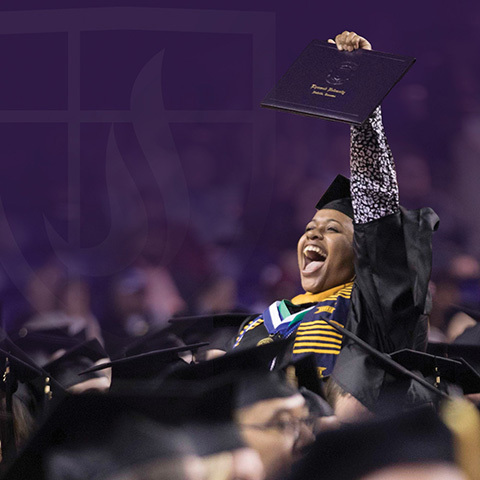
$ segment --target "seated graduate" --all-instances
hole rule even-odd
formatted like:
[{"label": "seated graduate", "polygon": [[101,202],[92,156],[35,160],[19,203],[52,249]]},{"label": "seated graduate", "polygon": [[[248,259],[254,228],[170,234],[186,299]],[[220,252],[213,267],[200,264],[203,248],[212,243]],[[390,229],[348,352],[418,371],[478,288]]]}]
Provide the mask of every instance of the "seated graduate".
[{"label": "seated graduate", "polygon": [[104,395],[93,393],[67,396],[56,407],[12,464],[8,465],[5,478],[12,480],[18,479],[45,480],[148,480],[265,480],[263,465],[258,453],[246,445],[234,420],[235,392],[230,383],[203,381],[192,390],[189,385],[162,386],[161,391],[140,392]]},{"label": "seated graduate", "polygon": [[160,388],[165,389],[169,384],[176,388],[180,387],[194,392],[200,384],[207,382],[219,384],[226,381],[234,386],[235,407],[234,416],[246,445],[258,453],[264,468],[265,480],[276,480],[278,476],[288,471],[293,463],[302,457],[305,451],[314,439],[314,426],[320,415],[327,415],[331,413],[319,407],[312,411],[309,400],[305,398],[297,387],[293,385],[285,372],[275,369],[276,360],[282,357],[290,341],[287,340],[257,347],[235,350],[220,357],[193,365],[183,365],[170,372],[168,380]]},{"label": "seated graduate", "polygon": [[[431,235],[438,225],[438,216],[429,208],[409,212],[399,206],[399,196],[393,159],[383,128],[379,106],[362,126],[351,126],[351,156],[350,161],[351,181],[339,175],[316,205],[317,211],[298,242],[298,262],[302,286],[306,292],[288,301],[274,302],[263,314],[245,322],[240,329],[233,348],[249,347],[263,341],[274,341],[278,338],[293,337],[292,359],[314,353],[320,377],[333,377],[342,395],[346,393],[373,411],[386,376],[355,343],[343,337],[334,325],[343,326],[382,352],[387,353],[404,348],[425,350],[429,306],[428,285],[431,269]],[[328,42],[336,44],[339,50],[371,49],[370,42],[355,33],[346,31]]]}]

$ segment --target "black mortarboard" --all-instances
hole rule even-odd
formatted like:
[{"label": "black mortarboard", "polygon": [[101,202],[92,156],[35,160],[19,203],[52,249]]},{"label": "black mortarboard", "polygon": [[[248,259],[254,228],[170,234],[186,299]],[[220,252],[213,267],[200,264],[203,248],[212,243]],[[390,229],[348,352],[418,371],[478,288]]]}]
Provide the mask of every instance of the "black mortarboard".
[{"label": "black mortarboard", "polygon": [[297,464],[288,480],[322,480],[327,478],[331,480],[353,480],[362,478],[370,473],[396,464],[429,463],[435,462],[446,463],[454,463],[453,439],[449,429],[445,426],[432,409],[425,407],[393,417],[377,420],[346,425],[336,430],[327,431],[320,434],[304,459]]},{"label": "black mortarboard", "polygon": [[[419,401],[418,403],[438,402],[441,398],[448,398],[448,395],[430,383],[420,375],[411,371],[391,358],[390,355],[381,352],[359,337],[352,332],[336,323],[324,318],[328,324],[348,338],[359,347],[361,355],[358,354],[351,357],[350,361],[368,362],[376,368],[380,367],[383,370],[388,374],[392,375],[394,380],[399,379],[402,381],[406,379],[413,380],[415,385],[420,385],[423,389],[419,387],[416,394]],[[360,382],[368,382],[370,378],[361,378],[351,374],[352,370],[351,365],[343,365],[343,368],[339,369],[337,361],[333,374],[333,379],[340,387],[348,393],[350,393],[351,387],[356,385]],[[403,394],[407,393],[397,389],[399,382],[395,386],[391,383],[385,381],[386,377],[381,382],[385,392],[387,388],[391,391],[384,397],[388,400],[394,390]],[[380,410],[386,406],[379,405]],[[396,402],[400,408],[401,408],[400,402]]]},{"label": "black mortarboard", "polygon": [[50,400],[55,397],[56,400],[62,398],[64,391],[63,387],[44,370],[39,366],[20,348],[13,342],[3,329],[0,329],[0,348],[4,351],[20,360],[25,364],[30,366],[34,370],[42,372],[34,378],[24,381],[20,385],[22,388],[17,392],[17,396],[21,398],[24,403],[30,403],[29,408],[34,415],[39,415],[37,409],[40,408],[43,414],[47,408],[51,404]]},{"label": "black mortarboard", "polygon": [[213,314],[196,316],[178,317],[171,319],[168,326],[159,330],[152,332],[133,342],[125,348],[124,352],[126,356],[136,355],[154,350],[164,349],[176,346],[180,346],[181,342],[185,344],[190,344],[204,342],[208,342],[208,348],[200,349],[201,352],[206,349],[216,349],[227,350],[230,342],[238,332],[239,326],[252,314],[246,313],[233,312],[231,313]]},{"label": "black mortarboard", "polygon": [[169,375],[173,378],[192,380],[206,379],[229,372],[236,371],[245,371],[258,370],[269,371],[274,369],[280,364],[279,360],[286,352],[291,343],[291,339],[286,339],[273,342],[267,344],[246,349],[234,349],[222,356],[190,366],[176,369]]},{"label": "black mortarboard", "polygon": [[112,368],[112,378],[111,391],[116,392],[133,388],[138,384],[143,383],[147,381],[151,383],[151,387],[155,388],[164,377],[169,369],[175,364],[188,365],[180,356],[181,353],[191,351],[206,345],[205,343],[196,344],[170,348],[146,353],[116,360],[92,367],[80,373],[82,375],[89,374],[107,368]]},{"label": "black mortarboard", "polygon": [[237,382],[238,388],[236,398],[236,408],[243,408],[264,400],[268,400],[274,398],[283,398],[292,396],[300,393],[298,389],[288,382],[283,371],[279,370],[269,372],[265,371],[237,372],[232,372],[238,377]]},{"label": "black mortarboard", "polygon": [[206,380],[189,382],[167,382],[161,385],[156,391],[147,395],[140,395],[118,397],[127,402],[132,402],[146,414],[163,423],[179,426],[189,434],[193,441],[198,454],[202,456],[215,454],[220,452],[233,450],[244,446],[234,421],[234,415],[236,392],[236,386],[234,380],[226,375]]},{"label": "black mortarboard", "polygon": [[89,379],[97,378],[105,375],[92,372],[79,377],[80,373],[95,365],[99,360],[109,358],[104,349],[97,339],[93,339],[75,346],[56,359],[43,366],[43,369],[66,389],[84,382]]},{"label": "black mortarboard", "polygon": [[397,362],[410,370],[420,371],[427,379],[431,378],[437,388],[442,388],[443,383],[450,383],[458,386],[462,388],[464,394],[476,393],[480,393],[480,376],[466,361],[459,361],[418,351],[408,349],[404,349],[390,354],[391,358]]},{"label": "black mortarboard", "polygon": [[331,209],[339,211],[344,214],[353,219],[353,209],[351,201],[350,186],[350,180],[342,175],[337,175],[337,176],[328,188],[316,205],[316,210],[327,209]]},{"label": "black mortarboard", "polygon": [[471,344],[443,343],[429,343],[427,347],[427,353],[438,356],[460,360],[462,359],[474,368],[480,374],[480,345]]},{"label": "black mortarboard", "polygon": [[[0,351],[4,354],[2,368],[5,376],[5,359],[7,355],[10,358],[15,358],[15,362],[12,364],[18,371],[12,371],[17,380],[23,383],[32,382],[40,378],[48,377],[48,374],[27,355],[22,349],[17,346],[3,330],[0,330],[1,339],[0,342]],[[30,372],[27,378],[26,374]],[[35,375],[32,374],[36,371]]]},{"label": "black mortarboard", "polygon": [[[32,380],[42,374],[42,370],[32,362],[28,362],[23,359],[18,358],[14,355],[0,348],[0,360],[2,367],[5,367],[4,372],[4,380],[2,383],[3,387],[5,383],[5,375],[11,374],[15,381],[24,382]],[[9,371],[7,372],[7,367]]]},{"label": "black mortarboard", "polygon": [[[185,344],[180,337],[173,333],[171,327],[167,326],[165,328],[154,330],[141,337],[136,339],[121,350],[121,353],[120,357],[130,357],[154,351],[183,346]],[[118,355],[114,358],[117,359]]]},{"label": "black mortarboard", "polygon": [[24,362],[33,366],[38,367],[38,364],[35,363],[29,355],[25,352],[15,343],[12,340],[3,329],[0,329],[0,348],[5,351],[11,354],[20,359]]},{"label": "black mortarboard", "polygon": [[[31,440],[7,475],[7,479],[51,480],[103,478],[107,467],[114,472],[147,460],[175,456],[179,447],[182,453],[188,440],[188,454],[209,455],[245,447],[239,432],[233,421],[234,391],[232,382],[215,381],[197,383],[193,389],[179,385],[162,387],[161,393],[122,395],[81,394],[65,398]],[[188,437],[180,444],[171,441],[179,430]],[[69,468],[61,459],[68,460]],[[58,475],[61,470],[66,476]]]},{"label": "black mortarboard", "polygon": [[10,337],[12,341],[35,361],[41,366],[49,361],[50,357],[59,350],[68,350],[81,343],[86,341],[86,332],[83,330],[74,335],[70,334],[67,328],[37,329],[29,327],[23,327]]},{"label": "black mortarboard", "polygon": [[0,388],[5,394],[5,415],[3,421],[0,422],[1,440],[2,458],[4,462],[10,462],[16,454],[15,433],[14,429],[13,406],[13,394],[17,391],[19,384],[31,381],[42,375],[42,371],[32,363],[24,361],[26,359],[21,359],[0,348],[0,361],[3,371],[3,380]]},{"label": "black mortarboard", "polygon": [[284,355],[292,340],[288,339],[274,342],[263,345],[240,350],[233,350],[220,357],[193,365],[176,368],[169,373],[168,380],[198,381],[212,379],[216,377],[224,377],[232,379],[237,384],[236,407],[241,408],[266,399],[292,396],[299,391],[288,382],[283,372],[279,369],[272,371],[281,364],[280,356]]},{"label": "black mortarboard", "polygon": [[165,458],[174,458],[193,453],[193,448],[189,447],[187,440],[177,429],[160,424],[146,414],[132,402],[123,402],[108,395],[83,394],[66,397],[38,431],[8,472],[5,478],[23,480],[27,479],[34,480],[98,479],[114,473],[119,473],[134,466]]},{"label": "black mortarboard", "polygon": [[199,336],[193,339],[196,341],[208,341],[207,338],[213,337],[221,331],[227,331],[232,337],[236,334],[241,324],[248,318],[258,316],[258,314],[253,314],[246,312],[228,312],[221,313],[171,318],[168,323],[173,327],[178,335],[185,341],[192,342],[192,337]]},{"label": "black mortarboard", "polygon": [[19,383],[23,383],[31,381],[43,374],[43,371],[32,362],[28,362],[25,358],[21,359],[12,354],[6,350],[0,349],[0,362],[3,373],[3,380],[0,388],[6,393],[7,399],[7,410],[8,408],[8,396],[13,394],[16,390]]}]

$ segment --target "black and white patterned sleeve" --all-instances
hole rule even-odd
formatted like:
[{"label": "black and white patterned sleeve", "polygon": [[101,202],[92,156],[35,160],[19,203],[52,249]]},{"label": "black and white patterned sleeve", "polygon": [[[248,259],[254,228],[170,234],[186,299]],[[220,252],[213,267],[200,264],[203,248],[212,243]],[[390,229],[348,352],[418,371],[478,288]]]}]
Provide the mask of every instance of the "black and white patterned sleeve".
[{"label": "black and white patterned sleeve", "polygon": [[361,127],[351,126],[351,148],[350,152],[351,184],[351,192],[355,223],[366,223],[397,212],[399,208],[399,196],[393,157],[387,141],[382,122],[381,107],[377,108],[367,121]]}]

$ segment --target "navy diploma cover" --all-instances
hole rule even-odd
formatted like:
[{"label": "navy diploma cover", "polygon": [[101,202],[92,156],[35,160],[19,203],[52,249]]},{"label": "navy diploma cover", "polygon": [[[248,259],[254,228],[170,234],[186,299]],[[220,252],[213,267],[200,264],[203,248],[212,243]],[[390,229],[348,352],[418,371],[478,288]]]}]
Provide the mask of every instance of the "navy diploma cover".
[{"label": "navy diploma cover", "polygon": [[350,52],[337,50],[336,45],[314,39],[305,49],[276,85],[267,95],[261,104],[262,106],[358,125],[362,124],[415,62],[415,58],[361,49]]}]

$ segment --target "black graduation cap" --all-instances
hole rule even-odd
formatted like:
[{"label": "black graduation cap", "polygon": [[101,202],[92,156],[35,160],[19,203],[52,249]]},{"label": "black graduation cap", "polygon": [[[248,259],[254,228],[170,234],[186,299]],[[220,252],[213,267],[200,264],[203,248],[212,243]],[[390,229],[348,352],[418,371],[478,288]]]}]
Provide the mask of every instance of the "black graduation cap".
[{"label": "black graduation cap", "polygon": [[236,407],[241,408],[265,399],[291,396],[299,390],[287,382],[284,372],[279,369],[282,364],[281,357],[285,355],[288,350],[292,340],[285,339],[259,346],[238,350],[233,350],[220,357],[193,365],[179,367],[170,371],[167,376],[167,380],[197,381],[214,379],[215,377],[232,379],[237,384]]},{"label": "black graduation cap", "polygon": [[293,339],[284,339],[258,346],[252,347],[245,349],[235,349],[228,352],[224,355],[213,359],[173,370],[168,377],[189,380],[207,379],[227,372],[243,370],[246,371],[257,370],[270,371],[278,367],[281,363],[280,359],[285,355]]},{"label": "black graduation cap", "polygon": [[6,332],[6,331],[0,328],[0,348],[5,351],[11,354],[20,359],[26,363],[36,367],[38,366],[26,352],[25,352],[15,343],[12,340]]},{"label": "black graduation cap", "polygon": [[187,363],[183,360],[179,354],[190,351],[195,351],[196,349],[206,345],[204,342],[198,344],[188,345],[160,350],[115,360],[110,362],[95,366],[81,372],[80,375],[90,374],[108,368],[112,368],[112,378],[111,391],[114,392],[134,388],[139,384],[147,381],[151,383],[151,388],[155,388],[159,381],[163,379],[166,373],[173,365],[177,364],[186,365]]},{"label": "black graduation cap", "polygon": [[177,333],[183,338],[184,335],[190,334],[194,330],[208,334],[215,330],[222,329],[238,329],[243,322],[248,318],[258,316],[258,314],[254,314],[247,312],[225,312],[223,313],[216,313],[201,315],[191,316],[175,317],[169,320],[169,324],[175,327]]},{"label": "black graduation cap", "polygon": [[80,373],[95,365],[99,360],[108,358],[108,355],[97,339],[93,339],[79,344],[70,349],[58,358],[43,366],[43,369],[66,389],[84,382],[90,379],[104,377],[105,375],[92,372],[80,377]]},{"label": "black graduation cap", "polygon": [[23,360],[0,348],[0,361],[3,371],[3,376],[0,389],[5,393],[5,416],[0,423],[2,457],[3,461],[8,462],[15,456],[16,452],[13,410],[13,394],[17,391],[19,384],[31,381],[42,375],[42,371],[32,363]]},{"label": "black graduation cap", "polygon": [[236,408],[242,408],[247,407],[261,401],[276,398],[283,398],[292,396],[300,393],[296,387],[289,383],[282,370],[269,371],[233,372],[237,377],[237,382],[238,388],[236,398]]},{"label": "black graduation cap", "polygon": [[443,383],[447,382],[458,386],[462,388],[464,394],[476,393],[480,393],[480,376],[468,363],[463,360],[455,360],[418,351],[408,349],[404,349],[390,354],[391,358],[403,366],[411,370],[419,371],[427,378],[432,378],[437,388],[442,388]]},{"label": "black graduation cap", "polygon": [[352,480],[361,478],[369,474],[387,467],[399,464],[428,464],[436,462],[455,464],[452,434],[431,408],[425,407],[406,412],[393,417],[345,425],[338,429],[323,432],[319,435],[304,459],[296,465],[288,480],[322,480],[327,478],[331,480]]},{"label": "black graduation cap", "polygon": [[11,340],[41,366],[49,361],[50,357],[59,350],[68,350],[81,343],[87,341],[85,329],[73,335],[65,328],[37,329],[24,326],[10,336]]},{"label": "black graduation cap", "polygon": [[0,388],[5,392],[13,394],[17,388],[19,382],[24,383],[32,380],[42,375],[43,371],[32,362],[29,362],[16,356],[5,350],[0,348],[0,360],[3,373],[3,377]]},{"label": "black graduation cap", "polygon": [[196,452],[202,456],[210,455],[243,447],[244,445],[234,420],[234,411],[236,404],[237,386],[234,379],[227,376],[221,376],[206,380],[186,382],[166,382],[157,388],[157,390],[146,395],[132,395],[119,397],[125,402],[132,402],[144,412],[161,423],[179,426],[189,434],[195,444]]},{"label": "black graduation cap", "polygon": [[29,362],[24,359],[21,359],[9,352],[0,348],[0,359],[3,369],[3,377],[2,388],[5,389],[6,377],[10,374],[16,381],[25,382],[32,380],[42,374],[42,370],[32,362]]},{"label": "black graduation cap", "polygon": [[30,366],[33,370],[41,372],[41,373],[33,378],[29,378],[21,383],[31,387],[31,392],[35,395],[37,403],[40,404],[46,399],[51,399],[55,390],[59,395],[63,394],[64,390],[58,382],[51,378],[49,374],[32,360],[29,356],[11,340],[4,330],[0,329],[0,348],[5,352],[15,357],[23,362],[23,364]]},{"label": "black graduation cap", "polygon": [[163,387],[161,393],[126,395],[115,395],[83,394],[67,397],[50,416],[29,443],[5,477],[11,480],[58,480],[77,478],[84,480],[104,478],[106,472],[113,473],[149,460],[177,457],[186,454],[210,455],[245,447],[239,432],[233,421],[234,388],[231,382],[210,382],[199,383],[194,390],[177,385],[173,388]]},{"label": "black graduation cap", "polygon": [[109,475],[162,459],[180,458],[184,455],[194,453],[194,448],[189,446],[188,439],[177,429],[159,423],[145,414],[131,402],[123,402],[109,395],[96,395],[86,394],[67,396],[54,412],[41,427],[9,470],[5,478],[23,480],[60,480],[74,478],[91,479],[104,478]]},{"label": "black graduation cap", "polygon": [[480,374],[480,345],[476,344],[438,343],[429,343],[427,347],[427,352],[433,355],[465,361],[475,369]]},{"label": "black graduation cap", "polygon": [[141,337],[136,339],[121,350],[120,355],[116,355],[115,359],[122,357],[130,357],[154,351],[183,346],[185,344],[180,337],[175,334],[170,326],[152,331]]},{"label": "black graduation cap", "polygon": [[353,219],[353,209],[351,201],[350,186],[350,180],[342,175],[337,175],[326,191],[317,203],[316,208],[317,210],[326,209],[330,209],[337,210]]},{"label": "black graduation cap", "polygon": [[[4,329],[0,328],[0,372],[2,379],[0,388],[5,392],[5,408],[6,412],[5,421],[0,423],[0,427],[2,431],[2,466],[9,463],[14,457],[16,453],[15,433],[14,428],[13,407],[14,397],[23,405],[18,408],[25,408],[29,412],[25,419],[31,415],[34,420],[40,421],[43,416],[54,403],[62,398],[64,394],[64,390],[55,380],[50,378],[49,374],[40,367],[21,349],[11,340]],[[27,430],[34,426],[28,425]]]},{"label": "black graduation cap", "polygon": [[[169,348],[183,344],[190,344],[202,342],[208,342],[208,349],[215,349],[228,350],[230,340],[236,335],[240,326],[252,314],[240,312],[179,317],[171,318],[167,327],[152,332],[134,341],[125,348],[124,353],[127,356],[136,355],[154,350]],[[199,349],[200,353],[206,349]]]},{"label": "black graduation cap", "polygon": [[[420,401],[425,403],[434,402],[438,402],[442,399],[448,398],[448,395],[430,383],[420,374],[415,373],[397,362],[389,355],[381,352],[359,337],[352,332],[336,323],[324,318],[329,325],[359,346],[363,355],[356,355],[353,361],[370,362],[375,366],[379,367],[389,374],[395,379],[413,381],[412,385],[421,386],[417,388],[417,396],[421,396]],[[348,366],[339,371],[337,362],[333,374],[333,380],[339,384],[341,388],[349,392],[351,384],[355,385],[359,382],[368,382],[369,378],[358,378],[358,376],[352,376],[351,370]],[[383,381],[383,387],[384,391],[391,390],[385,398],[388,400],[394,390],[390,389],[393,385]],[[403,395],[407,393],[397,389],[396,395],[400,394]],[[383,409],[386,405],[379,405]],[[398,387],[398,383],[394,388]]]}]

